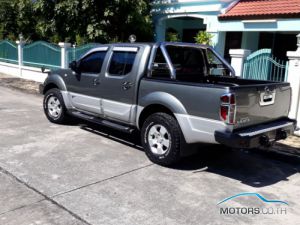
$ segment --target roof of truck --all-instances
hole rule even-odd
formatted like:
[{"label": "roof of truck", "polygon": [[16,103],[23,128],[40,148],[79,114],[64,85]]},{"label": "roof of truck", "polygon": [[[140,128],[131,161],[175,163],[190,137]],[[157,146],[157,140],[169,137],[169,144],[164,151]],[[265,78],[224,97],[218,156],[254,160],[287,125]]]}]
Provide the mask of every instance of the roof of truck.
[{"label": "roof of truck", "polygon": [[204,48],[208,48],[211,46],[198,44],[193,43],[175,42],[139,42],[131,43],[127,42],[129,43],[115,43],[101,44],[97,44],[91,49],[81,56],[81,57],[85,57],[87,55],[91,54],[92,52],[99,51],[106,51],[112,46],[117,48],[118,47],[122,47],[127,48],[128,51],[138,51],[138,48],[143,46],[147,46],[151,48],[155,46],[166,45],[176,45],[180,46]]},{"label": "roof of truck", "polygon": [[154,46],[165,45],[172,45],[187,46],[204,47],[210,47],[207,45],[198,44],[194,43],[178,42],[137,42],[133,43],[127,42],[121,43],[122,42],[118,43],[114,43],[102,44],[97,44],[94,48],[103,47],[107,46],[105,47],[115,46],[120,47],[124,46],[133,47],[148,46],[152,47]]}]

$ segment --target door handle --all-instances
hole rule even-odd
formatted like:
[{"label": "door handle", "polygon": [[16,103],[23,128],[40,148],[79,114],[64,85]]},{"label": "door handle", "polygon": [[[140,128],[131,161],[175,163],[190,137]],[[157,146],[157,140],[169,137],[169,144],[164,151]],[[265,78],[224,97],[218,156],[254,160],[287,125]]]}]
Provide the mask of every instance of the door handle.
[{"label": "door handle", "polygon": [[97,78],[96,77],[93,81],[94,86],[101,84],[100,83],[99,79]]},{"label": "door handle", "polygon": [[122,84],[122,88],[123,90],[127,90],[131,88],[133,85],[133,83],[129,82],[123,82]]}]

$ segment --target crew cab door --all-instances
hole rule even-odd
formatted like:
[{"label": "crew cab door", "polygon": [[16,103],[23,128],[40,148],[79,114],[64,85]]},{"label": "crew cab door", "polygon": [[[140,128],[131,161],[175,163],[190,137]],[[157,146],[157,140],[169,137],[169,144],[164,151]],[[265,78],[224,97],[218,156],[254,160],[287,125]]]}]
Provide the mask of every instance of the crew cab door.
[{"label": "crew cab door", "polygon": [[100,86],[99,77],[105,71],[102,71],[102,66],[107,53],[107,47],[101,47],[96,49],[93,52],[89,53],[77,62],[78,64],[78,71],[76,72],[73,71],[69,76],[67,80],[67,84],[69,93],[69,97],[72,104],[76,109],[94,113],[98,114],[102,114],[101,107],[101,97],[99,94],[99,90]]},{"label": "crew cab door", "polygon": [[101,84],[101,89],[99,89],[102,99],[102,108],[104,116],[109,118],[123,122],[129,122],[133,120],[136,104],[136,97],[137,81],[136,79],[138,71],[138,65],[141,52],[138,47],[118,47],[114,46],[109,54],[109,60],[106,66],[106,73],[102,75],[100,80]]}]

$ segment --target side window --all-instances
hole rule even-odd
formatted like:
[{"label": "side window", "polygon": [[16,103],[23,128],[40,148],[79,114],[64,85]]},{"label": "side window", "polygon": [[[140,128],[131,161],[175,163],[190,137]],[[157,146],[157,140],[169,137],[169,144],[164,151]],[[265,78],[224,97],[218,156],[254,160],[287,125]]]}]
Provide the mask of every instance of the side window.
[{"label": "side window", "polygon": [[132,70],[135,59],[137,53],[135,52],[118,51],[114,51],[110,62],[109,70],[109,74],[113,76],[122,76],[127,74],[131,72]]},{"label": "side window", "polygon": [[171,76],[170,71],[168,65],[160,48],[158,48],[156,54],[152,67],[152,70],[151,77],[158,78],[165,78],[170,79]]},{"label": "side window", "polygon": [[96,52],[92,53],[85,57],[80,61],[80,71],[83,73],[88,73],[97,74],[101,72],[102,65],[106,54],[105,50],[100,52]]},{"label": "side window", "polygon": [[220,76],[228,76],[230,75],[230,71],[216,55],[209,49],[207,49],[207,58],[209,66],[209,75]]}]

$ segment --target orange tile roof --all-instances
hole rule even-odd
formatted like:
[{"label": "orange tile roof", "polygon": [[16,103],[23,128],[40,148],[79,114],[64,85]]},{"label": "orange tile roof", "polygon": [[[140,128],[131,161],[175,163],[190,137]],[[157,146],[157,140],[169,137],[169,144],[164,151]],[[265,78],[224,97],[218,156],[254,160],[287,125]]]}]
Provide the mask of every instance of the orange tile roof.
[{"label": "orange tile roof", "polygon": [[278,18],[292,18],[296,17],[300,18],[300,0],[240,0],[240,1],[225,13],[226,14],[219,15],[219,19],[222,20],[250,19],[263,18],[263,19]]}]

